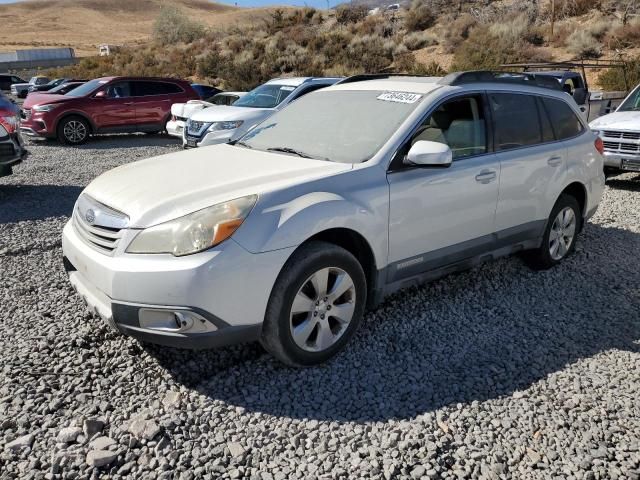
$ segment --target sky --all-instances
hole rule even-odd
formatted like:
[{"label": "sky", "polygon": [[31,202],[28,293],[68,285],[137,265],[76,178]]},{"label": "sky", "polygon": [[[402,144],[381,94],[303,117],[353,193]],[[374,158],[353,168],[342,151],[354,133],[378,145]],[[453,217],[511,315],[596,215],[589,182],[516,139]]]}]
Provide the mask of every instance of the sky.
[{"label": "sky", "polygon": [[[237,5],[241,7],[251,7],[271,5],[283,5],[306,6],[321,8],[327,8],[327,0],[238,0]],[[342,2],[344,0],[329,0],[329,6],[332,7]],[[218,0],[219,2],[233,5],[235,4],[235,0]],[[12,3],[16,3],[16,0],[0,0],[0,4]]]}]

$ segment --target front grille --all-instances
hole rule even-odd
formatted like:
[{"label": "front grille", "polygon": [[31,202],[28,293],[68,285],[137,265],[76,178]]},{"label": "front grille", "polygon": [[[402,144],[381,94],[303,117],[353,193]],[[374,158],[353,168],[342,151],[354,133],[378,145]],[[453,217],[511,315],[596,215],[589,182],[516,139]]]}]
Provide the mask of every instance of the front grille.
[{"label": "front grille", "polygon": [[13,143],[8,143],[4,142],[6,143],[0,143],[0,158],[7,157],[11,158],[15,156],[15,149]]},{"label": "front grille", "polygon": [[22,119],[27,120],[31,118],[31,110],[29,109],[22,109],[20,113]]},{"label": "front grille", "polygon": [[112,253],[116,248],[122,235],[122,230],[120,229],[106,227],[95,225],[90,225],[86,220],[82,218],[76,208],[73,218],[73,224],[80,237],[88,244],[97,249],[106,253]]},{"label": "front grille", "polygon": [[608,138],[616,138],[634,140],[640,140],[640,132],[613,131],[604,131],[604,136]]},{"label": "front grille", "polygon": [[624,169],[636,171],[640,171],[640,160],[624,159],[622,163],[623,170]]},{"label": "front grille", "polygon": [[73,218],[73,225],[76,231],[83,241],[100,252],[107,254],[113,253],[124,233],[129,221],[128,217],[124,214],[94,200],[86,194],[80,196],[74,209]]},{"label": "front grille", "polygon": [[640,144],[623,143],[617,142],[603,141],[605,151],[620,153],[636,153],[640,152]]}]

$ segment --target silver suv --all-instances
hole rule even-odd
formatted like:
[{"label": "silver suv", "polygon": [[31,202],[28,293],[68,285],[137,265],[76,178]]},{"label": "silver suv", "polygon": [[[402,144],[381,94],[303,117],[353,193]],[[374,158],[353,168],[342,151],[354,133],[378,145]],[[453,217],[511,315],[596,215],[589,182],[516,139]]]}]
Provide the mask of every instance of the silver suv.
[{"label": "silver suv", "polygon": [[365,311],[396,290],[470,267],[493,258],[526,251],[526,260],[536,268],[551,268],[569,255],[586,220],[596,212],[604,186],[602,142],[586,125],[574,101],[556,86],[526,75],[465,72],[438,78],[391,76],[357,76],[309,94],[273,115],[236,142],[152,158],[119,167],[98,177],[82,193],[63,235],[63,249],[71,283],[94,311],[122,332],[146,341],[181,347],[211,347],[257,339],[276,357],[290,365],[312,365],[327,360],[343,348],[356,331]]}]

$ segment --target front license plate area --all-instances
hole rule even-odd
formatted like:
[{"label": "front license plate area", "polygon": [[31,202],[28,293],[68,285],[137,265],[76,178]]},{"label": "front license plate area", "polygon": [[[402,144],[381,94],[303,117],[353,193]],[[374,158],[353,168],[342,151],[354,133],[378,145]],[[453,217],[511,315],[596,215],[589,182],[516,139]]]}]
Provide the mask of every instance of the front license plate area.
[{"label": "front license plate area", "polygon": [[634,160],[622,159],[622,166],[623,170],[636,171],[640,172],[640,160]]}]

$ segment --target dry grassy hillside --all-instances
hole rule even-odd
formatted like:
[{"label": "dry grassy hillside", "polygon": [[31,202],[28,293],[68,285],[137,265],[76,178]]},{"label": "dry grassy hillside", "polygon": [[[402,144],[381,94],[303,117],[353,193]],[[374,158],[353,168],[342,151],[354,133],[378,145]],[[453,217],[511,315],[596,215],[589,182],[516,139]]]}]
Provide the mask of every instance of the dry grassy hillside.
[{"label": "dry grassy hillside", "polygon": [[92,55],[96,53],[96,46],[102,43],[117,44],[128,44],[147,41],[151,35],[153,23],[164,5],[178,6],[187,15],[211,27],[238,25],[258,22],[268,14],[269,9],[241,9],[204,0],[97,0],[29,0],[13,4],[0,5],[0,51],[36,47],[69,46],[75,48],[78,55]]}]

